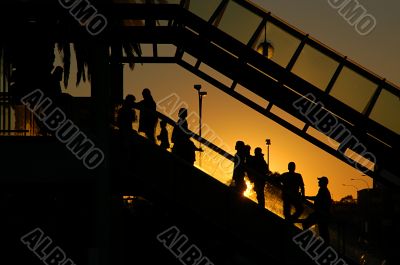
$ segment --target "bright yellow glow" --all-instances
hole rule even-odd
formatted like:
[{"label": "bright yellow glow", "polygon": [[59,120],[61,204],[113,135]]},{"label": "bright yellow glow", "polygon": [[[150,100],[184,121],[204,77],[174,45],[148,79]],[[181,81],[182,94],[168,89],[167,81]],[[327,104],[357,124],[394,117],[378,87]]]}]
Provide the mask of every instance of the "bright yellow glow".
[{"label": "bright yellow glow", "polygon": [[121,197],[123,197],[123,200],[126,205],[126,206],[131,207],[133,203],[133,200],[137,197],[129,195],[125,195]]},{"label": "bright yellow glow", "polygon": [[254,184],[247,178],[249,177],[245,177],[246,190],[244,191],[243,195],[248,198],[256,202],[257,202],[256,198],[256,194],[254,190]]},{"label": "bright yellow glow", "polygon": [[[208,92],[208,96],[203,100],[203,126],[207,125],[208,129],[202,128],[204,137],[233,155],[235,152],[234,148],[236,140],[242,140],[252,147],[252,154],[257,146],[261,147],[267,160],[268,154],[265,139],[272,139],[272,144],[270,148],[270,171],[283,173],[287,171],[288,162],[292,161],[296,162],[296,171],[302,174],[305,184],[306,195],[313,196],[318,193],[318,184],[317,177],[324,175],[330,179],[329,187],[334,200],[339,200],[347,195],[357,196],[354,188],[346,188],[342,184],[351,182],[349,178],[364,178],[372,187],[372,180],[368,177],[363,177],[361,172],[349,166],[316,147],[229,96],[199,78],[195,77],[177,65],[148,64],[143,66],[137,65],[134,71],[130,71],[128,67],[125,67],[125,95],[129,93],[133,94],[140,100],[143,87],[149,87],[156,102],[169,98],[173,95],[177,95],[171,103],[162,107],[158,106],[158,110],[177,121],[177,110],[183,102],[187,104],[189,112],[194,114],[198,113],[198,100],[197,91],[193,88],[193,84],[203,84],[204,90]],[[209,156],[209,150],[203,145],[202,161],[201,165],[209,174],[223,183],[229,183],[232,178],[233,168],[233,163],[224,162],[222,166],[214,152]],[[198,132],[198,119],[196,115],[192,115],[188,117],[189,129]],[[155,73],[159,77],[155,79],[149,77]],[[144,50],[145,54],[152,51],[150,46],[148,51]],[[358,188],[363,188],[362,183],[358,183]],[[196,152],[197,158],[196,165],[199,161],[198,156],[199,152]],[[160,133],[158,125],[156,134]]]},{"label": "bright yellow glow", "polygon": [[195,163],[194,166],[195,167],[209,175],[213,175],[209,172],[208,171],[208,170],[202,166],[201,166],[197,163]]},{"label": "bright yellow glow", "polygon": [[257,48],[257,52],[265,56],[269,59],[271,59],[273,57],[274,51],[274,47],[270,44],[272,43],[267,42],[263,42],[259,44]]}]

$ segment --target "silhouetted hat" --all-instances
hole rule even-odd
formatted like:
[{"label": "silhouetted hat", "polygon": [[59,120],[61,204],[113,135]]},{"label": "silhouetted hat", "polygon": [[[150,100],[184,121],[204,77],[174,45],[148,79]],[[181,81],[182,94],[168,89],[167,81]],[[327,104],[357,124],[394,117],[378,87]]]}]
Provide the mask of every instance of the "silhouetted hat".
[{"label": "silhouetted hat", "polygon": [[323,183],[329,184],[327,183],[329,182],[327,177],[325,176],[321,176],[323,177],[318,177],[318,180],[322,182]]}]

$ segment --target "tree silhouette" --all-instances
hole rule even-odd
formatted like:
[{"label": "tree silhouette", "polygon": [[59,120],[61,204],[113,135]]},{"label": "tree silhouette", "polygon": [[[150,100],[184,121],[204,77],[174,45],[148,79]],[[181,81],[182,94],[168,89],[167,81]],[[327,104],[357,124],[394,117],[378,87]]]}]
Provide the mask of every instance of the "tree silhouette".
[{"label": "tree silhouette", "polygon": [[[84,25],[79,24],[68,11],[63,9],[57,1],[47,0],[6,0],[1,4],[5,5],[9,4],[20,5],[29,8],[29,4],[52,4],[56,9],[51,12],[47,12],[44,16],[33,14],[33,17],[28,16],[13,22],[12,30],[6,31],[5,38],[0,43],[0,60],[2,58],[7,70],[11,67],[15,67],[18,72],[17,88],[20,94],[25,94],[29,91],[39,88],[43,85],[50,72],[53,68],[55,57],[54,50],[56,46],[59,53],[62,54],[62,65],[64,69],[64,84],[67,88],[70,74],[72,49],[75,51],[75,59],[77,64],[76,79],[78,84],[82,81],[91,81],[92,71],[95,60],[92,50],[95,39],[91,40],[87,36],[84,38],[76,38],[72,41],[68,39],[65,33],[73,33],[86,34]],[[110,36],[106,36],[110,49],[115,53],[123,54],[128,58],[132,59],[137,56],[141,56],[141,49],[139,44],[131,41],[126,41],[115,39],[111,40]],[[91,0],[90,3],[96,7],[100,7],[106,4],[131,3],[148,3],[153,4],[157,3],[164,4],[168,2],[165,0]],[[125,20],[123,21],[108,21],[108,26],[107,33],[133,22],[137,25],[143,24],[143,21],[133,21]],[[133,60],[130,60],[129,66],[133,71],[134,67]],[[10,72],[6,70],[4,74],[6,78],[9,78]],[[108,20],[113,18],[107,17]]]},{"label": "tree silhouette", "polygon": [[352,204],[356,202],[352,195],[348,195],[346,196],[342,198],[341,198],[339,202],[345,204]]}]

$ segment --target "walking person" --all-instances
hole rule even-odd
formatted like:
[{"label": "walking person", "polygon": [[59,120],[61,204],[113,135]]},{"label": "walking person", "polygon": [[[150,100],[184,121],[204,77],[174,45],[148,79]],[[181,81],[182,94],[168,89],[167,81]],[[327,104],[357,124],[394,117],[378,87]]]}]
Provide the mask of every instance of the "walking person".
[{"label": "walking person", "polygon": [[134,111],[135,103],[136,99],[134,95],[128,94],[125,98],[123,102],[122,107],[119,109],[117,119],[117,125],[119,129],[121,135],[126,136],[131,135],[134,131],[132,127],[132,123],[136,122],[137,118],[135,110]]},{"label": "walking person", "polygon": [[246,186],[244,178],[245,176],[245,167],[244,165],[246,157],[245,145],[243,141],[237,141],[235,147],[236,153],[234,163],[234,167],[232,179],[232,185],[235,191],[242,195],[246,189]]},{"label": "walking person", "polygon": [[184,158],[185,152],[185,145],[188,140],[189,140],[189,136],[187,135],[188,129],[188,124],[186,119],[187,115],[187,109],[185,108],[180,108],[178,114],[178,120],[174,127],[171,138],[171,140],[173,144],[172,152],[182,158]]},{"label": "walking person", "polygon": [[303,220],[303,228],[306,229],[317,223],[319,235],[323,238],[325,243],[329,244],[330,240],[328,225],[331,214],[330,213],[332,202],[331,195],[329,190],[327,186],[329,181],[327,177],[323,176],[318,178],[319,191],[316,196],[306,196],[305,198],[309,200],[314,200],[314,210],[307,218]]},{"label": "walking person", "polygon": [[158,120],[156,113],[156,104],[153,98],[149,89],[145,88],[142,92],[143,100],[137,103],[138,108],[140,109],[139,122],[139,126],[138,131],[141,132],[145,133],[146,137],[151,141],[154,143],[156,142],[155,135],[155,130]]},{"label": "walking person", "polygon": [[253,162],[254,158],[251,154],[251,146],[247,144],[244,147],[244,153],[245,159],[244,163],[245,165],[245,169],[246,175],[251,183],[255,182],[254,181],[254,174],[251,169],[250,171],[249,169],[253,168]]},{"label": "walking person", "polygon": [[[257,196],[257,200],[260,207],[265,208],[265,197],[264,190],[267,176],[269,173],[269,169],[268,165],[264,159],[264,155],[261,148],[257,147],[254,151],[254,156],[252,157],[252,161],[251,166],[249,169],[249,173],[251,175],[254,182],[254,191],[256,192]],[[250,173],[253,170],[253,174]]]},{"label": "walking person", "polygon": [[195,151],[204,151],[201,149],[196,147],[194,143],[190,139],[191,135],[189,134],[191,133],[188,128],[188,124],[186,119],[187,117],[187,108],[180,108],[178,114],[179,118],[177,123],[174,127],[172,134],[171,140],[173,144],[172,152],[180,157],[185,160],[192,165],[194,164],[195,160]]},{"label": "walking person", "polygon": [[167,122],[163,120],[160,123],[161,130],[159,135],[157,136],[157,140],[161,141],[160,142],[160,147],[164,149],[168,149],[170,148],[170,144],[168,134],[167,127],[166,129]]},{"label": "walking person", "polygon": [[[304,185],[303,179],[301,174],[295,172],[296,166],[294,162],[290,162],[288,165],[288,172],[283,173],[280,178],[282,186],[283,211],[285,219],[291,222],[295,222],[299,218],[302,213],[304,209],[303,204],[305,194]],[[295,209],[295,212],[291,215],[292,205]]]}]

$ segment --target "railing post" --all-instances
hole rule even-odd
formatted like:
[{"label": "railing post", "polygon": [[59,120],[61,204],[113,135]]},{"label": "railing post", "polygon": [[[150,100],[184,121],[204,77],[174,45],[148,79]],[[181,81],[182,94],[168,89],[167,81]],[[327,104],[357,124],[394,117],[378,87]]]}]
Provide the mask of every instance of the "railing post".
[{"label": "railing post", "polygon": [[95,121],[96,135],[94,135],[94,141],[101,150],[105,154],[105,158],[102,164],[94,170],[94,187],[96,196],[95,205],[95,218],[96,222],[93,227],[94,229],[93,233],[94,251],[92,254],[93,265],[107,265],[111,264],[109,249],[110,243],[110,201],[111,197],[110,190],[110,179],[109,136],[108,134],[109,130],[111,98],[110,73],[108,50],[108,45],[103,41],[97,39],[92,41],[91,50],[92,56],[95,60],[93,67],[91,88],[94,107],[92,108],[97,111],[94,117]]},{"label": "railing post", "polygon": [[286,69],[288,72],[291,71],[300,55],[308,40],[309,35],[307,33],[307,36],[306,34],[297,48],[295,52],[289,62],[287,66],[286,65]]}]

